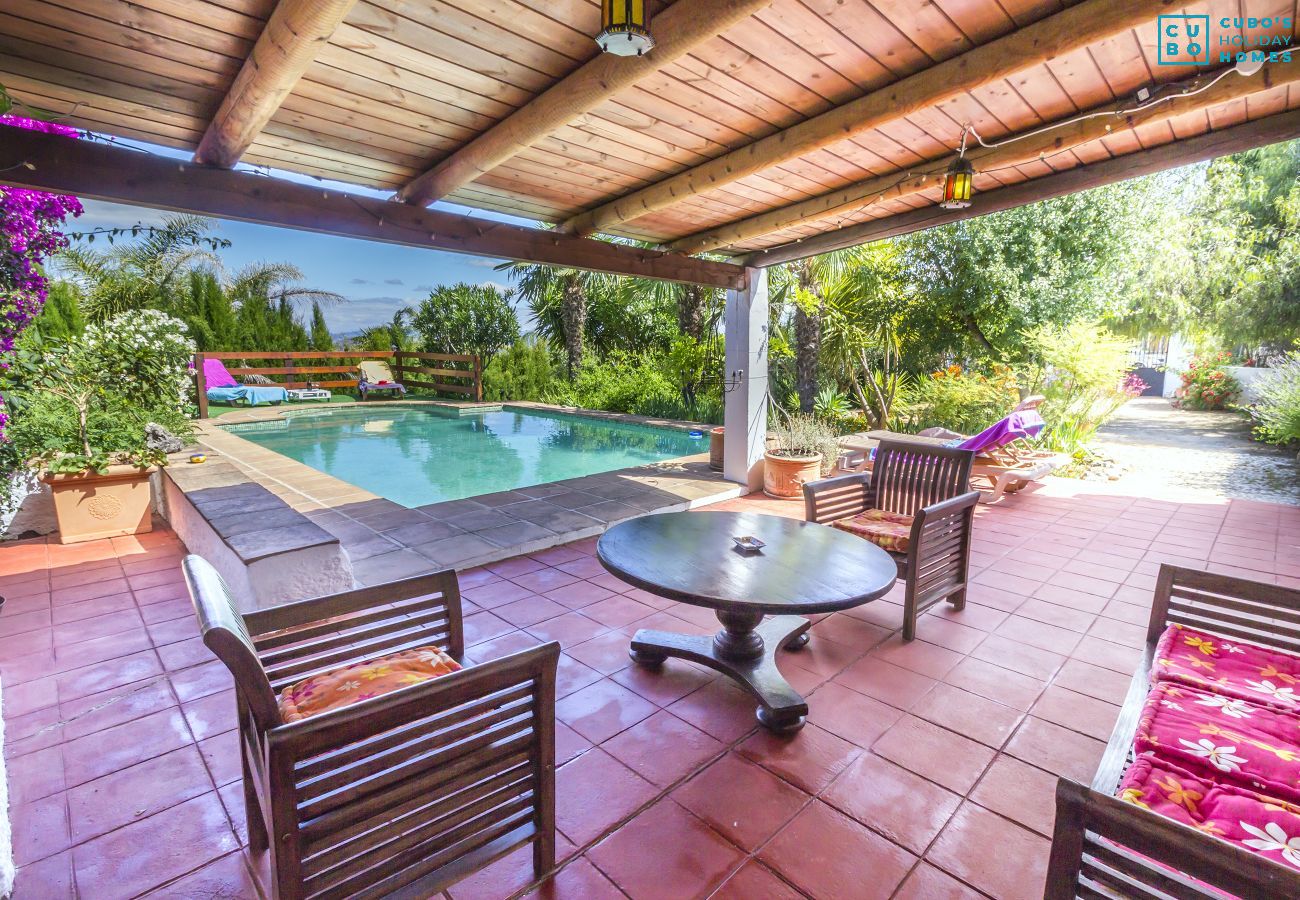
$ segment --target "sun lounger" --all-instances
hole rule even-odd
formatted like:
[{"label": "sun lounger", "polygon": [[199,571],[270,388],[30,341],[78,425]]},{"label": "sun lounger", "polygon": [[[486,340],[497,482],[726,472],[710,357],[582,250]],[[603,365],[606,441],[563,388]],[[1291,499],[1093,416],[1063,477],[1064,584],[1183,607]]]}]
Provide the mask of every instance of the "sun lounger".
[{"label": "sun lounger", "polygon": [[404,396],[406,390],[404,386],[396,381],[390,368],[387,363],[380,360],[368,360],[361,362],[358,366],[359,379],[358,384],[361,400],[366,400],[369,392],[376,391],[383,391],[396,393]]},{"label": "sun lounger", "polygon": [[207,399],[211,402],[219,402],[233,404],[242,402],[254,406],[266,403],[274,405],[283,402],[289,398],[285,388],[277,386],[247,385],[240,384],[230,373],[219,359],[204,358],[203,366]]},{"label": "sun lounger", "polygon": [[1006,450],[1012,444],[1042,431],[1041,417],[1033,410],[1022,410],[1014,413],[978,435],[965,439],[927,434],[911,435],[883,430],[848,435],[839,439],[840,447],[846,451],[847,461],[841,467],[851,472],[869,471],[872,466],[872,454],[881,440],[917,441],[942,446],[973,450],[977,453],[971,472],[973,486],[981,489],[981,503],[996,503],[1006,493],[1013,493],[1041,479],[1065,462],[1064,455]]}]

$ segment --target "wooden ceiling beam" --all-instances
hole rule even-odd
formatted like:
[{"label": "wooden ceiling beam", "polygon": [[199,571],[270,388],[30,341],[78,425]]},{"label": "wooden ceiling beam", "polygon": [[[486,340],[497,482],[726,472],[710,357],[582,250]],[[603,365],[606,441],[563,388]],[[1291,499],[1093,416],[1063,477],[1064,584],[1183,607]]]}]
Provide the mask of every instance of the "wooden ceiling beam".
[{"label": "wooden ceiling beam", "polygon": [[573,217],[561,224],[560,231],[582,235],[593,234],[666,208],[698,194],[712,190],[948,100],[969,91],[1154,20],[1159,14],[1183,7],[1185,0],[1084,0],[1078,4],[795,125]]},{"label": "wooden ceiling beam", "polygon": [[735,265],[573,236],[346,193],[254,174],[201,166],[105,144],[0,125],[0,184],[147,207],[416,247],[732,289],[744,288],[745,271]]},{"label": "wooden ceiling beam", "polygon": [[1071,169],[985,193],[976,193],[972,206],[958,211],[931,206],[831,231],[807,239],[736,258],[740,265],[763,268],[968,219],[1220,157],[1300,136],[1300,110],[1291,110],[1228,128]]},{"label": "wooden ceiling beam", "polygon": [[[1180,82],[1161,86],[1155,98],[1163,102],[1135,112],[1122,113],[1138,104],[1129,98],[1079,113],[1092,117],[1055,128],[1037,126],[1017,136],[1000,137],[999,142],[1015,141],[999,148],[975,147],[966,154],[979,173],[1033,162],[1110,135],[1238,100],[1268,89],[1300,81],[1300,61],[1269,63],[1255,76],[1243,77],[1231,72],[1207,89],[1207,84],[1221,73],[1208,73]],[[940,188],[945,160],[936,160],[919,167],[923,170],[882,176],[673,241],[665,249],[682,253],[700,253],[729,246],[808,221],[816,221],[855,213],[872,204],[919,194]]]},{"label": "wooden ceiling beam", "polygon": [[194,155],[197,164],[228,168],[235,165],[271,119],[324,45],[354,6],[357,0],[280,0],[206,130]]},{"label": "wooden ceiling beam", "polygon": [[654,72],[670,64],[708,40],[769,5],[773,0],[678,0],[654,18],[652,24],[657,44],[646,57],[622,57],[602,52],[404,186],[397,194],[399,200],[424,207],[480,177]]}]

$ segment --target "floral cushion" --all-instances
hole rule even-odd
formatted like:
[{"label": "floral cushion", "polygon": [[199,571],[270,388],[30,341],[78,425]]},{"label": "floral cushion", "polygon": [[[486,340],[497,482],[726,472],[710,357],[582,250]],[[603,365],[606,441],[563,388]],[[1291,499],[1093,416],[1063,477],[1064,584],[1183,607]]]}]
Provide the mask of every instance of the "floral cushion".
[{"label": "floral cushion", "polygon": [[910,539],[913,520],[912,516],[876,509],[869,509],[854,516],[832,522],[832,526],[866,539],[887,551],[906,554],[910,546]]},{"label": "floral cushion", "polygon": [[1201,778],[1154,756],[1144,755],[1138,757],[1125,774],[1118,794],[1120,799],[1248,849],[1283,865],[1300,868],[1300,807],[1228,784]]},{"label": "floral cushion", "polygon": [[1174,624],[1167,628],[1157,645],[1152,673],[1152,681],[1167,681],[1193,685],[1224,695],[1283,710],[1300,712],[1300,697],[1296,694],[1300,683],[1300,656]]},{"label": "floral cushion", "polygon": [[1300,804],[1300,716],[1177,683],[1159,682],[1149,695],[1137,727],[1134,748],[1137,753],[1153,753],[1156,757],[1197,776]]},{"label": "floral cushion", "polygon": [[459,670],[461,666],[438,647],[423,647],[404,651],[313,676],[284,689],[278,702],[284,722],[292,722],[340,708]]}]

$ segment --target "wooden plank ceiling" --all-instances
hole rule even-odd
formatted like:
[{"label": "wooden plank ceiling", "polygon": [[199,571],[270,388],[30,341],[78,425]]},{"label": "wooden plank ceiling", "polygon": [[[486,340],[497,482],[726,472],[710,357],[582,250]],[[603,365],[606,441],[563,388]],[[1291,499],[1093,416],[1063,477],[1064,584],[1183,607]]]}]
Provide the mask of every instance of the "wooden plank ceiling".
[{"label": "wooden plank ceiling", "polygon": [[[582,109],[500,164],[453,191],[446,200],[558,224],[1068,10],[1066,0],[774,0],[665,64],[647,56],[634,83],[588,110]],[[243,154],[244,162],[396,191],[596,57],[599,0],[358,0],[304,62],[305,69]],[[0,81],[16,96],[89,130],[191,150],[198,147],[276,6],[275,0],[7,0],[0,24]],[[1146,21],[1050,59],[1025,57],[1014,73],[737,179],[730,179],[605,230],[662,245],[862,182],[934,171],[950,159],[966,123],[990,141],[1129,98],[1142,86],[1187,80],[1195,69],[1157,65],[1154,13]],[[1300,86],[1288,73],[1271,86],[1261,77],[1248,97],[1239,85],[1224,102],[1171,117],[1163,116],[1024,162],[983,168],[975,186],[986,191],[1299,108]],[[937,186],[824,215],[720,245],[728,255],[774,247],[847,226],[935,204]],[[1208,0],[1162,10],[1235,17],[1285,16],[1300,22],[1300,0]]]}]

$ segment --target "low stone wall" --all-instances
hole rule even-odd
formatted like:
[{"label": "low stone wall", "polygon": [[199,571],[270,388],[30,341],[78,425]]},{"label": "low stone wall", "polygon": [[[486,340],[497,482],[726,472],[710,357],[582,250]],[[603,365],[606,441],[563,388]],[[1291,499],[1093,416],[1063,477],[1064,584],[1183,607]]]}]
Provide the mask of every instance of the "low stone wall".
[{"label": "low stone wall", "polygon": [[1246,404],[1255,403],[1259,398],[1258,390],[1261,383],[1271,377],[1274,371],[1270,368],[1233,366],[1224,367],[1224,371],[1236,379],[1241,386],[1242,390],[1241,402]]},{"label": "low stone wall", "polygon": [[159,510],[191,552],[206,558],[227,582],[244,612],[326,594],[349,590],[355,587],[351,563],[337,538],[289,506],[261,485],[250,481],[236,466],[219,459],[199,465],[177,462],[160,472]]}]

